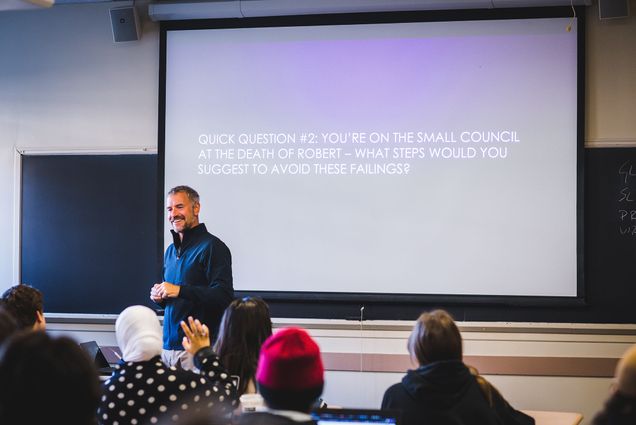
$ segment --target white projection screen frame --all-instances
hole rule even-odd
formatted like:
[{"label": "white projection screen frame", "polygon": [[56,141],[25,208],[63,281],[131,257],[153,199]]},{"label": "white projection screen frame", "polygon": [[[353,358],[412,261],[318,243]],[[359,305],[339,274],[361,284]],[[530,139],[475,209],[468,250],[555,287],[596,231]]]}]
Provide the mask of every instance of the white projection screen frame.
[{"label": "white projection screen frame", "polygon": [[[162,23],[159,143],[164,190],[183,183],[192,186],[201,194],[201,221],[232,250],[235,290],[284,300],[389,301],[457,300],[464,302],[566,303],[583,300],[582,263],[582,28],[561,11],[541,9],[454,14],[434,13],[348,15],[174,22]],[[165,223],[165,247],[172,241]]]}]

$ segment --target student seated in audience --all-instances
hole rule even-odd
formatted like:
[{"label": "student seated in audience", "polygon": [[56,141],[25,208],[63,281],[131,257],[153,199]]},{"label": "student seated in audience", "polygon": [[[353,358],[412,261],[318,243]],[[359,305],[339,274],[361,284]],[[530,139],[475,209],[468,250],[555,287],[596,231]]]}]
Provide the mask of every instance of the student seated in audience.
[{"label": "student seated in audience", "polygon": [[225,311],[222,318],[217,339],[214,347],[223,365],[231,375],[239,376],[238,395],[256,393],[255,377],[260,349],[265,340],[272,334],[272,325],[268,306],[262,299],[254,297],[247,297],[234,300]]},{"label": "student seated in audience", "polygon": [[382,408],[400,410],[402,414],[401,425],[419,425],[424,424],[447,425],[499,425],[503,424],[518,425],[534,424],[534,419],[513,409],[493,387],[482,389],[476,378],[462,360],[462,341],[458,328],[449,314],[441,309],[428,313],[423,313],[418,319],[408,341],[408,348],[412,361],[418,365],[417,369],[408,371],[400,383],[393,385],[385,392],[382,403]]},{"label": "student seated in audience", "polygon": [[17,323],[13,317],[4,307],[0,306],[0,347],[2,343],[17,331],[18,331],[18,327]]},{"label": "student seated in audience", "polygon": [[118,317],[115,327],[117,343],[122,351],[122,359],[113,374],[103,385],[104,394],[100,402],[97,416],[100,424],[137,424],[156,423],[164,416],[178,422],[179,417],[207,410],[212,415],[229,415],[237,403],[235,389],[229,376],[210,346],[210,337],[208,327],[189,317],[189,323],[180,323],[185,335],[183,342],[183,348],[193,356],[195,365],[202,374],[166,366],[161,360],[163,339],[162,330],[156,315],[151,309],[143,306],[133,306],[125,309]]},{"label": "student seated in audience", "polygon": [[636,346],[633,346],[625,353],[617,365],[615,383],[612,390],[612,393],[606,402],[602,411],[597,414],[593,421],[593,425],[632,425],[636,424]]},{"label": "student seated in audience", "polygon": [[239,421],[239,425],[316,425],[309,413],[313,405],[322,393],[324,381],[324,371],[319,348],[312,338],[304,330],[297,328],[287,328],[279,331],[266,340],[261,349],[256,377],[258,388],[268,409],[267,411],[241,414]]},{"label": "student seated in audience", "polygon": [[21,331],[9,338],[3,346],[0,358],[0,425],[36,425],[53,424],[76,425],[92,425],[96,423],[95,413],[99,399],[100,391],[97,372],[92,362],[76,342],[66,337],[53,338],[44,332]]},{"label": "student seated in audience", "polygon": [[46,326],[43,309],[43,297],[41,292],[37,289],[25,284],[20,284],[10,288],[3,293],[1,303],[16,320],[20,329],[44,330]]}]

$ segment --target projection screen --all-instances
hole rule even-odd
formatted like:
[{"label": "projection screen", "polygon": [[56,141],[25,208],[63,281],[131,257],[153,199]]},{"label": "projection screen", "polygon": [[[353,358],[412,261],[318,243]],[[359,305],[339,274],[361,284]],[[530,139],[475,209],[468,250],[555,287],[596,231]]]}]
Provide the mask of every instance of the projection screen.
[{"label": "projection screen", "polygon": [[[554,18],[336,24],[277,26],[275,18],[262,25],[255,19],[245,26],[199,29],[166,29],[165,37],[164,134],[160,133],[165,190],[180,184],[192,185],[201,195],[201,220],[231,248],[236,290],[304,294],[383,294],[578,297],[577,237],[580,221],[577,206],[580,142],[577,138],[577,25],[566,31],[570,18]],[[165,245],[172,242],[166,221]]]}]

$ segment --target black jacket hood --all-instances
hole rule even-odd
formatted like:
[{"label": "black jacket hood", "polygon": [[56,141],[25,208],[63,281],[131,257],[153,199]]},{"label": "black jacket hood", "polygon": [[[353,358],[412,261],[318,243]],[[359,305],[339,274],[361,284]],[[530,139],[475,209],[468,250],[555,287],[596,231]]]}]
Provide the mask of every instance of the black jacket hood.
[{"label": "black jacket hood", "polygon": [[434,406],[443,409],[456,405],[465,395],[471,386],[475,384],[475,379],[462,361],[453,360],[449,361],[441,361],[422,366],[414,370],[409,370],[402,380],[402,383],[408,393],[415,399],[422,404]]}]

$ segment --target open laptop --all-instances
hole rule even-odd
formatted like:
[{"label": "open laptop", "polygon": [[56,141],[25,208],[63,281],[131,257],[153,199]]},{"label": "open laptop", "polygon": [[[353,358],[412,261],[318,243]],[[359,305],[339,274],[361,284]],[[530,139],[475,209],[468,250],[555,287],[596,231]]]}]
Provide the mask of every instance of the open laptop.
[{"label": "open laptop", "polygon": [[87,341],[89,342],[80,343],[80,345],[93,361],[98,370],[100,376],[111,375],[114,369],[108,362],[105,357],[103,353],[96,342],[97,341]]},{"label": "open laptop", "polygon": [[317,421],[318,425],[343,425],[378,424],[395,425],[399,424],[399,412],[391,410],[355,409],[340,409],[326,408],[313,410],[311,413],[312,418]]}]

